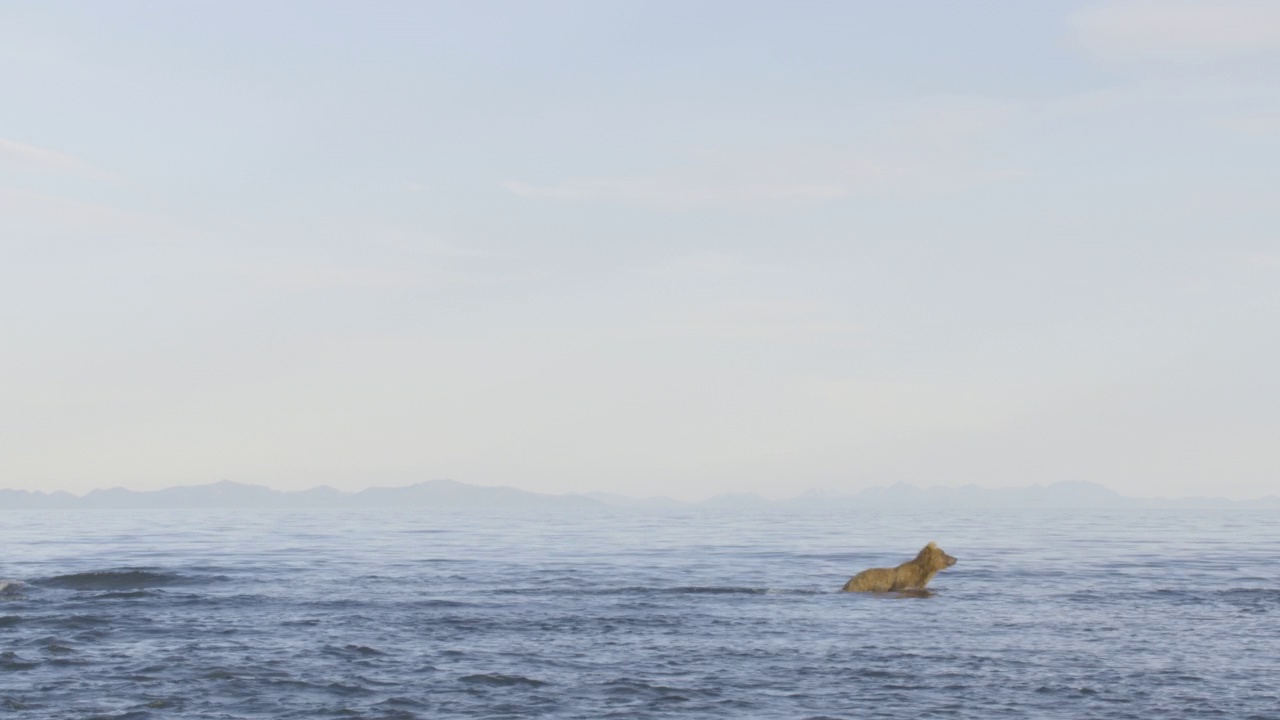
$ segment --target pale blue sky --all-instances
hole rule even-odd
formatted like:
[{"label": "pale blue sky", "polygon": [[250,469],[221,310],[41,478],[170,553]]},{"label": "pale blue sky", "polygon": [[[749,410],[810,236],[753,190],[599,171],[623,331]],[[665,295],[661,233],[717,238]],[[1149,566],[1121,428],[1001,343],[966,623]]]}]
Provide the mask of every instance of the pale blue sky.
[{"label": "pale blue sky", "polygon": [[442,477],[553,492],[598,490],[693,497],[740,490],[782,496],[815,487],[851,490],[883,483],[1014,485],[1088,479],[1130,494],[1255,496],[1280,492],[1280,116],[1280,4],[1269,2],[494,2],[476,3],[0,2],[0,486],[31,489],[151,488],[229,478],[292,490],[324,483],[348,489]]}]

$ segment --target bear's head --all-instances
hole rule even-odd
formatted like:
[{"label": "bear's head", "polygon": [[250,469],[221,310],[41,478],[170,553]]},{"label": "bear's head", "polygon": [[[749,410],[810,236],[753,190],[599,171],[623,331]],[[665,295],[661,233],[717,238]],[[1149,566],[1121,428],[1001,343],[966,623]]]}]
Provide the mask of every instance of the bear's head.
[{"label": "bear's head", "polygon": [[935,542],[930,542],[919,554],[918,559],[924,560],[925,564],[932,570],[941,570],[954,565],[957,561],[956,557],[951,556],[938,547]]}]

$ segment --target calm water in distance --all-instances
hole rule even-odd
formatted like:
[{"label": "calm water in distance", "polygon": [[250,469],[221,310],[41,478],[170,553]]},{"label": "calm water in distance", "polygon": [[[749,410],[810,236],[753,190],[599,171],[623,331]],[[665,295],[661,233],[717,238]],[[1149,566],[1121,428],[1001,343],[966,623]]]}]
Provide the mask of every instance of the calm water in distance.
[{"label": "calm water in distance", "polygon": [[[839,513],[609,512],[596,516],[359,512],[102,511],[0,511],[0,716],[16,720],[66,718],[735,718],[1280,718],[1280,514],[1273,510],[963,511]],[[904,562],[932,539],[960,561],[934,578],[928,598],[837,593],[855,571]]]}]

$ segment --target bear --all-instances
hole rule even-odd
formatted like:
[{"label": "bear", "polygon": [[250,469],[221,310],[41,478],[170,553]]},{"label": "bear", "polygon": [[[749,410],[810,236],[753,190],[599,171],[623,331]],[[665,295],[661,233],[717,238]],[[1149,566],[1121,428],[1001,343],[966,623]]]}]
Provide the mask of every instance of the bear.
[{"label": "bear", "polygon": [[957,560],[938,547],[935,542],[930,542],[918,554],[915,558],[894,568],[874,568],[862,571],[849,580],[841,590],[846,592],[885,592],[909,590],[923,590],[936,573],[955,564]]}]

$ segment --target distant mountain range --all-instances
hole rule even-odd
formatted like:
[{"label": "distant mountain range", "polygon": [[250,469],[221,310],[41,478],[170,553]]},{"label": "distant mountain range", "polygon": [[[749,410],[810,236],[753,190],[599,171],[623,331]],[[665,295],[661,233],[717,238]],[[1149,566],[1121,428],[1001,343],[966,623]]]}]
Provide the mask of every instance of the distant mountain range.
[{"label": "distant mountain range", "polygon": [[1152,499],[1127,497],[1091,482],[1060,482],[1045,486],[990,489],[974,486],[921,488],[905,483],[867,489],[855,494],[812,490],[786,500],[771,501],[753,494],[726,494],[693,504],[664,497],[637,498],[608,493],[553,495],[497,486],[479,486],[448,480],[434,480],[401,487],[376,487],[353,493],[322,486],[307,491],[287,492],[224,480],[213,484],[175,487],[154,491],[134,491],[122,488],[95,490],[79,497],[65,492],[49,493],[0,489],[0,509],[362,509],[388,508],[409,509],[478,509],[592,512],[613,509],[654,512],[687,510],[734,511],[944,508],[1075,508],[1096,509],[1158,507],[1280,507],[1280,496],[1243,501],[1214,498]]},{"label": "distant mountain range", "polygon": [[286,492],[265,487],[223,480],[212,484],[174,487],[155,491],[134,491],[123,488],[95,490],[79,497],[63,492],[47,493],[9,490],[0,490],[0,509],[41,508],[132,509],[180,509],[233,508],[237,509],[410,508],[585,509],[608,507],[597,500],[581,495],[554,495],[530,492],[507,487],[476,486],[449,480],[433,480],[402,487],[376,487],[353,493],[341,491],[325,486],[304,491]]}]

